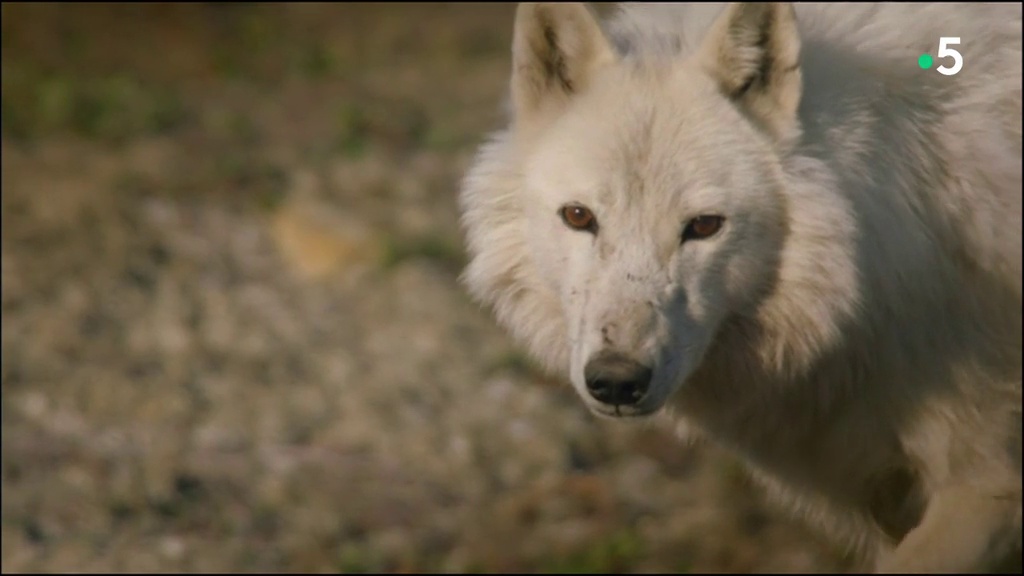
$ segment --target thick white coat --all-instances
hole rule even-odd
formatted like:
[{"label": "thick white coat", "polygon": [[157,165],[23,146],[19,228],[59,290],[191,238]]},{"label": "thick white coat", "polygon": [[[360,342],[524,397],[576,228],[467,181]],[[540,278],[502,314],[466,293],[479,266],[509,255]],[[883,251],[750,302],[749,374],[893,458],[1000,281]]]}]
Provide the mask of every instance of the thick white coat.
[{"label": "thick white coat", "polygon": [[[1019,560],[1021,535],[1021,6],[1017,4],[800,4],[768,8],[627,4],[602,26],[580,5],[524,5],[517,12],[510,124],[484,145],[464,182],[460,202],[471,260],[463,277],[469,290],[546,368],[568,377],[590,408],[607,414],[586,392],[582,367],[602,349],[623,352],[653,367],[652,390],[634,416],[656,413],[735,452],[778,499],[852,545],[882,570],[981,570],[1009,552]],[[918,68],[918,56],[936,51],[943,36],[959,36],[963,67],[954,77]],[[706,240],[679,242],[685,222],[703,213],[725,216],[723,230]],[[569,229],[557,214],[565,203],[585,204],[597,218],[596,234]]]}]

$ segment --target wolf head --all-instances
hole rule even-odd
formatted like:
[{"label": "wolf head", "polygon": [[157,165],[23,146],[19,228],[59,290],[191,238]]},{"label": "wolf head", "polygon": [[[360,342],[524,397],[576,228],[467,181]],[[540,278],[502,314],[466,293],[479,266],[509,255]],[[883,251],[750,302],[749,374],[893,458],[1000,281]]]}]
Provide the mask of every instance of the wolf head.
[{"label": "wolf head", "polygon": [[515,23],[511,85],[512,125],[482,148],[464,183],[460,200],[471,259],[463,278],[475,298],[492,305],[499,320],[551,369],[567,372],[575,388],[594,413],[611,416],[641,416],[658,411],[700,366],[723,324],[752,313],[774,286],[787,225],[780,156],[799,131],[796,115],[801,91],[799,43],[793,11],[787,4],[739,4],[726,7],[696,49],[687,54],[670,51],[660,57],[633,58],[617,51],[588,8],[581,4],[520,4]]}]

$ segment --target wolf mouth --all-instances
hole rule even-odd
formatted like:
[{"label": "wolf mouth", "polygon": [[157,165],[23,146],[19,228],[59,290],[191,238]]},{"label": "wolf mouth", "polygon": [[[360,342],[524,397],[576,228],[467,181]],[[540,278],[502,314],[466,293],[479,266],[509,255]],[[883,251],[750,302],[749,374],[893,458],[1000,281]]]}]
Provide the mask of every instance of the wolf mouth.
[{"label": "wolf mouth", "polygon": [[596,414],[600,416],[612,419],[640,419],[652,416],[660,410],[664,406],[660,405],[649,407],[640,408],[632,407],[626,407],[618,405],[614,406],[600,405],[602,406],[591,406],[591,410]]}]

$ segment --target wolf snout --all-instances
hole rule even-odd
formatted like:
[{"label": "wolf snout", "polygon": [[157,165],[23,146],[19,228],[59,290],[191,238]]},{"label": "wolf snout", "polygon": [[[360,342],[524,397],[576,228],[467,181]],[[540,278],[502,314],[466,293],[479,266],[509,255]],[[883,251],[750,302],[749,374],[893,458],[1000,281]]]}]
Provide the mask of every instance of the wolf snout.
[{"label": "wolf snout", "polygon": [[618,406],[635,406],[645,397],[650,387],[653,372],[650,368],[622,354],[607,352],[602,352],[589,360],[584,369],[584,376],[588,392],[596,400],[604,404]]}]

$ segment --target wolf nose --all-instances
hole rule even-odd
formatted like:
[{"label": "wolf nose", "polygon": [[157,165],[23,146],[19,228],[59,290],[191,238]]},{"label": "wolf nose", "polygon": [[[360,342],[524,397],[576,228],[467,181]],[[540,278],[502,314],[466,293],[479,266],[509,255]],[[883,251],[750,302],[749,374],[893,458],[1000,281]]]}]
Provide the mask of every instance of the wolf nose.
[{"label": "wolf nose", "polygon": [[584,371],[585,382],[589,393],[596,400],[603,403],[619,406],[624,405],[636,405],[647,394],[652,376],[651,369],[621,354],[604,352],[599,354],[587,362]]}]

